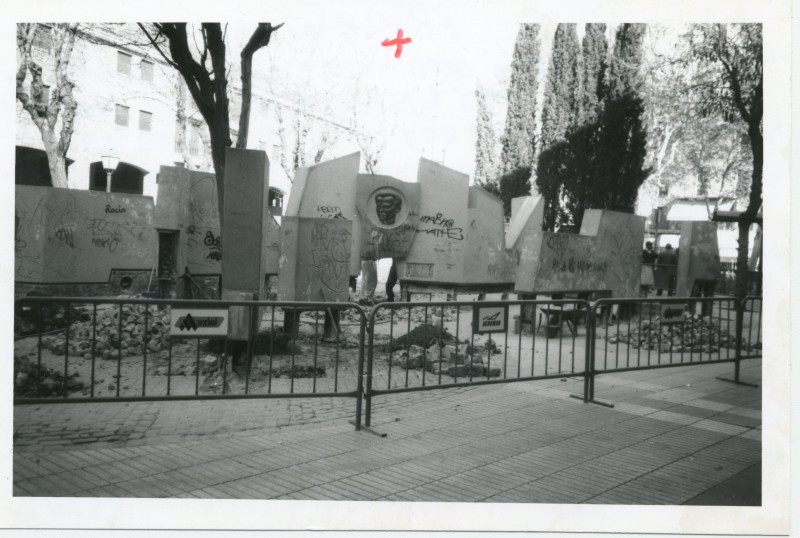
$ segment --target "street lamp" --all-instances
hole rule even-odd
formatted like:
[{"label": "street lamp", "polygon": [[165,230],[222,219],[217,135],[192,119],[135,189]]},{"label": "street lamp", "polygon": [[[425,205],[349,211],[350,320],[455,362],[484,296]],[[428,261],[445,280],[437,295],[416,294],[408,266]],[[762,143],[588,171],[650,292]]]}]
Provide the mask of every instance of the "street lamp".
[{"label": "street lamp", "polygon": [[102,161],[103,167],[107,175],[107,179],[106,192],[111,192],[111,180],[112,174],[116,169],[119,162],[119,158],[112,156],[102,156]]}]

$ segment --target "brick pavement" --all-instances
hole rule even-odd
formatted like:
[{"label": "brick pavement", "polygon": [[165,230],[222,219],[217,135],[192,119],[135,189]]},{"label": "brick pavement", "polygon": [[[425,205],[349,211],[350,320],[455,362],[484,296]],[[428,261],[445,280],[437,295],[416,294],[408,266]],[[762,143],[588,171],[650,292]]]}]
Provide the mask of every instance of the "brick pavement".
[{"label": "brick pavement", "polygon": [[[721,364],[604,375],[597,378],[596,397],[616,403],[614,408],[585,404],[568,396],[582,391],[580,379],[514,383],[383,396],[374,399],[372,428],[386,437],[353,431],[353,399],[246,400],[203,402],[160,402],[15,406],[14,489],[15,496],[144,497],[524,502],[619,504],[684,504],[761,463],[761,389],[722,382],[714,377],[729,374],[733,365]],[[743,362],[743,380],[760,381],[761,361]]]}]

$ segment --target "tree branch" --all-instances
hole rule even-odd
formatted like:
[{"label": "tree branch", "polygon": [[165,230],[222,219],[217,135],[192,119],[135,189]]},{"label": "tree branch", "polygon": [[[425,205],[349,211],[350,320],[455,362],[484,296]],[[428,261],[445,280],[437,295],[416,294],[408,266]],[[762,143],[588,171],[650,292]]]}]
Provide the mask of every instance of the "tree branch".
[{"label": "tree branch", "polygon": [[164,53],[158,41],[158,37],[162,34],[160,26],[156,22],[154,25],[160,32],[153,38],[148,31],[142,23],[137,23],[137,24],[147,38],[151,46],[153,46],[159,53],[164,61],[169,65],[175,69],[179,71],[178,65]]},{"label": "tree branch", "polygon": [[240,53],[241,61],[242,99],[238,130],[238,135],[236,147],[243,149],[247,147],[249,132],[249,121],[251,106],[252,82],[252,59],[254,54],[260,49],[265,47],[269,44],[272,33],[284,25],[282,23],[274,27],[269,23],[259,23],[257,27]]}]

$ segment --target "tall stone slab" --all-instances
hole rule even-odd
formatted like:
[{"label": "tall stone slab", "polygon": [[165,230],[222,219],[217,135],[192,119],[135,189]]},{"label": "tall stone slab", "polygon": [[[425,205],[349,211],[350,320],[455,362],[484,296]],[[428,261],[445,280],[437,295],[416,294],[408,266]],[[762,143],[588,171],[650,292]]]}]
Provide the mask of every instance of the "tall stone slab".
[{"label": "tall stone slab", "polygon": [[109,281],[112,269],[152,271],[155,263],[156,235],[153,225],[153,199],[147,196],[19,185],[15,190],[15,281],[30,283],[103,283]]},{"label": "tall stone slab", "polygon": [[[297,169],[284,213],[285,216],[291,216],[311,218],[346,219],[352,221],[352,237],[355,245],[361,245],[361,223],[358,217],[357,204],[357,184],[360,159],[360,152],[346,156],[303,168]],[[349,269],[349,276],[357,276],[360,272],[360,253],[358,248],[352,248]]]},{"label": "tall stone slab", "polygon": [[515,287],[516,292],[548,293],[568,291],[609,290],[616,297],[638,297],[641,272],[641,246],[643,242],[645,218],[634,215],[606,210],[589,209],[585,211],[580,234],[544,232],[525,243]]},{"label": "tall stone slab", "polygon": [[536,263],[538,258],[535,254],[542,240],[542,226],[544,211],[544,202],[542,197],[536,196],[527,196],[512,199],[512,214],[505,237],[505,245],[513,262],[512,280],[516,283],[522,278],[522,289],[532,288],[534,284],[532,280],[535,274],[531,269]]},{"label": "tall stone slab", "polygon": [[158,177],[158,202],[155,207],[154,222],[156,229],[173,230],[178,232],[176,263],[179,272],[186,268],[194,275],[218,275],[222,272],[221,261],[222,257],[216,179],[214,173],[194,171],[181,167],[161,166]]},{"label": "tall stone slab", "polygon": [[361,259],[372,260],[387,258],[406,258],[414,241],[419,223],[420,199],[420,184],[405,182],[389,176],[368,174],[359,174],[357,189],[357,208],[361,226],[361,242],[359,246]]},{"label": "tall stone slab", "polygon": [[470,186],[467,216],[468,227],[465,233],[464,282],[492,284],[513,282],[516,262],[513,254],[505,249],[504,214],[501,200],[478,186]]},{"label": "tall stone slab", "polygon": [[285,301],[345,302],[349,300],[349,272],[352,244],[352,221],[343,219],[291,217],[283,217],[281,225],[281,245],[282,253],[279,264],[278,291],[278,300]]},{"label": "tall stone slab", "polygon": [[422,158],[419,163],[418,180],[421,186],[420,214],[416,236],[408,256],[398,267],[398,277],[402,280],[416,280],[429,282],[462,284],[464,279],[465,230],[469,225],[467,212],[469,197],[469,177],[465,174],[450,169],[435,162]]},{"label": "tall stone slab", "polygon": [[226,153],[224,223],[222,242],[223,247],[222,270],[222,290],[252,293],[262,298],[264,289],[264,279],[267,251],[262,247],[267,238],[271,220],[268,210],[269,162],[264,151],[227,148]]},{"label": "tall stone slab", "polygon": [[691,295],[695,284],[697,280],[712,281],[718,280],[720,276],[720,262],[717,227],[716,223],[705,221],[684,221],[679,223],[681,235],[679,244],[678,271],[676,289],[676,295],[684,297]]}]

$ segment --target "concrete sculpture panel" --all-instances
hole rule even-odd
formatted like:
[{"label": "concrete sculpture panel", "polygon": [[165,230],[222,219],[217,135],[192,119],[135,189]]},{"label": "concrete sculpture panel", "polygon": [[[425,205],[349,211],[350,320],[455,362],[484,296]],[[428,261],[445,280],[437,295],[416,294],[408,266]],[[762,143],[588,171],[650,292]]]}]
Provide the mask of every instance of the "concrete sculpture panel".
[{"label": "concrete sculpture panel", "polygon": [[41,283],[98,283],[108,281],[112,269],[140,270],[150,271],[154,268],[156,249],[156,234],[153,224],[153,199],[146,196],[44,187],[15,186],[15,280],[20,282]]},{"label": "concrete sculpture panel", "polygon": [[419,222],[420,200],[420,185],[401,181],[389,176],[366,174],[359,174],[357,188],[357,209],[361,224],[360,258],[368,260],[376,260],[384,258],[406,258],[414,241]]},{"label": "concrete sculpture panel", "polygon": [[717,227],[716,223],[705,221],[684,221],[679,223],[681,233],[679,246],[678,267],[676,290],[676,296],[690,296],[697,280],[712,281],[718,280],[720,275],[720,262]]},{"label": "concrete sculpture panel", "polygon": [[[154,221],[156,228],[178,231],[177,267],[180,272],[185,266],[194,275],[212,274],[217,275],[222,272],[221,262],[222,254],[215,175],[207,172],[192,171],[182,167],[172,167],[162,166],[159,173],[158,190],[158,202],[155,207]],[[268,251],[264,269],[267,274],[277,274],[280,251],[280,232],[278,222],[270,215],[268,221],[268,231],[263,247]]]},{"label": "concrete sculpture panel", "polygon": [[420,215],[415,239],[407,258],[399,263],[399,280],[421,283],[469,286],[512,284],[517,258],[513,252],[505,248],[503,208],[501,201],[478,186],[470,187],[468,176],[426,159],[420,159],[418,178],[421,190]]},{"label": "concrete sculpture panel", "polygon": [[641,246],[643,242],[645,218],[634,215],[606,210],[589,209],[584,214],[580,234],[571,234],[543,232],[524,244],[515,287],[515,291],[539,293],[586,290],[610,290],[615,297],[638,297],[641,272]]},{"label": "concrete sculpture panel", "polygon": [[344,302],[349,301],[349,272],[352,244],[352,221],[343,219],[308,218],[300,217],[283,217],[281,225],[281,246],[282,252],[279,263],[278,298],[282,301],[311,301]]},{"label": "concrete sculpture panel", "polygon": [[226,153],[224,224],[222,243],[223,247],[222,271],[223,275],[222,284],[224,291],[256,293],[259,298],[264,297],[264,276],[266,272],[266,259],[271,251],[264,248],[272,220],[268,211],[269,171],[269,162],[264,151],[227,148]]},{"label": "concrete sculpture panel", "polygon": [[[296,170],[294,180],[284,212],[285,216],[314,218],[345,219],[352,221],[352,235],[355,245],[361,245],[361,224],[356,207],[358,174],[360,159],[360,153],[353,154]],[[348,275],[357,276],[360,272],[360,253],[358,248],[352,248]]]},{"label": "concrete sculpture panel", "polygon": [[178,242],[176,266],[180,273],[187,267],[192,274],[220,274],[222,255],[216,185],[216,179],[213,173],[192,171],[182,167],[172,167],[162,166],[159,171],[158,192],[158,202],[155,209],[154,221],[157,228],[178,231]]},{"label": "concrete sculpture panel", "polygon": [[464,263],[465,281],[480,283],[512,283],[514,279],[516,261],[513,253],[505,248],[504,217],[501,200],[476,185],[469,188],[469,198],[467,214],[468,228],[465,233],[466,237]]}]

